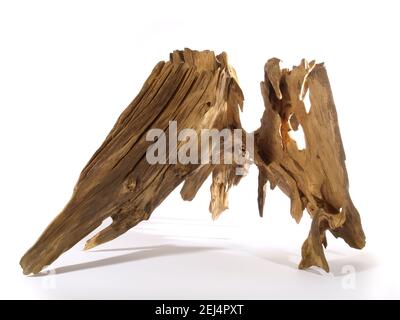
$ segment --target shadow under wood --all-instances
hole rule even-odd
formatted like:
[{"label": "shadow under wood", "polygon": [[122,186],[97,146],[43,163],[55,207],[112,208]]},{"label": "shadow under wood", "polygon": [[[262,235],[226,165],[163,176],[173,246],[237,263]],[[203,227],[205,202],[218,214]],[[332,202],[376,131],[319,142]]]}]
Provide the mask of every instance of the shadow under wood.
[{"label": "shadow under wood", "polygon": [[41,272],[30,277],[41,277],[49,275],[62,274],[96,268],[119,264],[165,256],[212,250],[217,250],[217,247],[186,246],[162,245],[157,246],[139,247],[98,250],[94,252],[106,252],[127,251],[140,250],[134,252],[107,258],[60,267],[51,270]]},{"label": "shadow under wood", "polygon": [[342,257],[337,259],[332,259],[330,262],[330,272],[336,277],[344,276],[353,270],[358,273],[373,269],[379,265],[378,259],[374,255],[362,252],[355,255]]},{"label": "shadow under wood", "polygon": [[[338,257],[330,260],[330,272],[328,273],[317,267],[313,267],[302,271],[319,276],[327,276],[341,277],[346,275],[350,272],[354,272],[359,273],[370,270],[379,266],[379,261],[375,256],[369,253],[362,252],[352,255],[347,255],[342,252],[333,250],[328,250],[327,253],[332,253],[340,257]],[[288,267],[291,269],[298,269],[298,262],[300,261],[301,257],[297,254],[280,249],[273,249],[270,248],[262,250],[257,250],[256,252],[252,252],[254,256],[273,263],[276,264]],[[243,250],[248,252],[248,248]]]}]

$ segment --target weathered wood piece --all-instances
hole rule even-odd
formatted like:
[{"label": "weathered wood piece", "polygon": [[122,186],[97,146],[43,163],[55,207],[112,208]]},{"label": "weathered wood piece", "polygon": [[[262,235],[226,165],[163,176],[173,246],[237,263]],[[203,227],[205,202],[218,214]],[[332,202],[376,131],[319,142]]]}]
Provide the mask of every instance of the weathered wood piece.
[{"label": "weathered wood piece", "polygon": [[[340,134],[337,115],[326,70],[323,64],[302,60],[301,64],[291,70],[286,69],[280,70],[279,59],[272,58],[265,65],[265,78],[261,85],[265,108],[260,127],[255,133],[255,162],[259,169],[259,189],[258,202],[261,216],[265,200],[266,182],[269,181],[272,189],[277,186],[291,199],[291,215],[299,223],[305,207],[313,220],[309,235],[302,248],[302,259],[299,266],[300,269],[317,266],[328,272],[329,268],[322,248],[327,246],[325,233],[328,229],[334,236],[343,238],[351,247],[361,249],[365,244],[365,237],[361,224],[359,213],[353,204],[349,194],[349,185],[345,162],[345,155]],[[306,149],[300,149],[290,133],[303,128]],[[311,105],[308,112],[305,104],[306,93],[309,95]]]},{"label": "weathered wood piece", "polygon": [[[198,52],[187,49],[171,53],[170,61],[157,64],[138,95],[122,114],[104,142],[83,170],[68,204],[44,232],[34,245],[23,257],[20,263],[25,274],[37,273],[99,226],[105,218],[112,217],[112,224],[87,241],[85,249],[89,249],[116,238],[140,222],[149,218],[156,207],[182,182],[181,196],[185,200],[192,200],[208,176],[212,175],[210,211],[214,220],[228,207],[228,192],[230,187],[237,184],[242,176],[237,174],[239,168],[245,170],[252,160],[259,169],[258,203],[260,216],[263,211],[267,181],[273,189],[277,185],[291,200],[291,214],[298,223],[305,208],[309,212],[312,222],[310,233],[302,248],[301,269],[316,266],[329,270],[322,247],[327,245],[325,233],[328,229],[336,237],[341,237],[353,248],[362,248],[365,244],[365,237],[361,226],[360,217],[350,198],[344,152],[340,135],[336,111],[326,71],[322,64],[308,63],[304,60],[292,70],[280,69],[279,60],[275,58],[268,61],[265,66],[265,78],[261,85],[265,108],[260,127],[254,134],[254,153],[250,145],[246,145],[249,134],[242,130],[243,162],[196,164],[169,163],[161,164],[150,164],[146,158],[146,153],[152,142],[146,140],[146,133],[151,129],[162,129],[166,135],[165,139],[171,143],[167,128],[172,120],[177,122],[177,131],[190,128],[200,137],[202,129],[231,130],[242,129],[239,114],[244,99],[233,68],[229,66],[225,52],[217,56],[211,51]],[[304,132],[306,147],[301,151],[290,134],[301,128]],[[305,107],[304,98],[308,92],[312,105],[308,112]],[[225,148],[231,141],[224,140],[220,150]],[[181,147],[184,141],[177,141],[177,148]],[[221,155],[222,162],[226,154]]]},{"label": "weathered wood piece", "polygon": [[153,211],[181,182],[185,180],[182,192],[183,199],[191,199],[209,174],[213,173],[213,185],[220,186],[212,190],[211,212],[216,217],[226,205],[227,189],[241,178],[231,174],[221,175],[221,171],[228,172],[235,171],[235,166],[213,165],[149,164],[146,160],[146,151],[152,142],[146,141],[146,132],[152,128],[163,129],[166,133],[166,140],[169,140],[167,127],[170,121],[176,120],[178,132],[185,128],[195,129],[198,135],[201,129],[240,128],[239,111],[243,104],[243,95],[237,82],[235,72],[228,64],[225,52],[217,56],[211,51],[198,52],[186,49],[171,53],[170,61],[157,64],[138,95],[122,114],[102,145],[95,153],[81,173],[71,199],[64,209],[47,228],[34,245],[23,257],[20,263],[25,274],[37,273],[45,266],[50,264],[61,254],[66,251],[99,226],[105,218],[112,217],[112,224],[87,241],[85,249],[89,249],[118,237],[143,220],[148,219]]}]

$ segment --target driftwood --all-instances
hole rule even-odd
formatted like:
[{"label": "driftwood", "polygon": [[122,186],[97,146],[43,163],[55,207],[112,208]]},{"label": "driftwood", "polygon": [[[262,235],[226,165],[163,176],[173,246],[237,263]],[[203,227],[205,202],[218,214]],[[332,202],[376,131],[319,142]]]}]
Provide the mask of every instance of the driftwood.
[{"label": "driftwood", "polygon": [[[308,63],[304,60],[290,71],[279,67],[279,59],[269,59],[265,66],[265,79],[261,86],[265,107],[261,125],[255,134],[256,147],[255,162],[259,169],[259,190],[258,199],[260,215],[262,215],[266,190],[265,185],[268,180],[273,188],[277,185],[291,200],[291,215],[299,223],[305,207],[313,220],[309,235],[302,248],[302,260],[299,266],[300,270],[316,265],[328,272],[329,268],[323,252],[323,246],[327,246],[325,231],[329,230],[334,236],[343,238],[351,247],[361,249],[365,244],[365,237],[361,224],[359,213],[353,204],[348,191],[348,179],[345,163],[345,155],[341,139],[336,111],[326,70],[322,64]],[[303,129],[306,147],[300,151],[295,140],[291,138],[290,133],[299,129]],[[308,113],[304,99],[308,93],[311,104]]]},{"label": "driftwood", "polygon": [[[334,105],[326,72],[323,66],[305,62],[291,70],[280,70],[278,58],[269,60],[265,67],[265,79],[261,86],[265,109],[260,128],[254,134],[254,153],[247,139],[252,135],[242,130],[241,142],[243,161],[212,163],[171,163],[151,164],[147,161],[146,152],[152,143],[146,139],[146,133],[153,128],[164,129],[170,147],[173,142],[167,132],[170,121],[176,121],[178,131],[188,128],[195,130],[197,137],[203,129],[231,130],[242,129],[239,114],[244,99],[233,68],[228,65],[226,53],[215,56],[211,51],[198,52],[187,49],[171,53],[170,61],[157,64],[138,95],[121,115],[106,139],[83,170],[75,187],[71,200],[23,257],[20,263],[25,274],[37,273],[99,226],[109,216],[113,223],[86,242],[85,250],[116,238],[140,222],[149,218],[154,209],[183,181],[181,193],[183,200],[192,200],[207,177],[212,174],[210,211],[215,219],[227,208],[228,189],[239,182],[242,176],[238,174],[238,169],[244,171],[252,160],[259,167],[259,188],[258,201],[261,216],[263,210],[267,180],[273,189],[276,185],[291,198],[291,215],[299,222],[305,207],[312,218],[311,231],[303,246],[300,268],[318,266],[328,271],[328,265],[324,256],[322,245],[326,245],[325,231],[329,230],[337,237],[342,237],[351,247],[362,248],[365,242],[359,215],[349,196],[344,154]],[[301,126],[305,132],[306,150],[299,150],[289,133]],[[308,89],[312,107],[307,114],[302,100]],[[183,142],[178,140],[176,147],[183,146]]]}]

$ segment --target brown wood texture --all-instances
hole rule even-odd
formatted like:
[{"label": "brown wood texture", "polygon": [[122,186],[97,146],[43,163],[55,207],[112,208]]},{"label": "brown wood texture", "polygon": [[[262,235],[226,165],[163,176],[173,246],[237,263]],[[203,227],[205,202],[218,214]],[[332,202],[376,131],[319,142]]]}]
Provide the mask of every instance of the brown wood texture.
[{"label": "brown wood texture", "polygon": [[[311,216],[312,222],[310,233],[302,248],[302,259],[298,268],[304,269],[313,266],[318,266],[329,272],[329,267],[322,248],[327,246],[325,231],[329,230],[334,236],[343,238],[350,247],[361,249],[365,244],[365,237],[361,224],[359,213],[353,204],[349,194],[349,185],[345,162],[345,155],[341,138],[336,111],[326,70],[323,64],[308,63],[304,60],[291,70],[280,68],[278,59],[272,58],[265,65],[265,78],[261,85],[265,108],[260,129],[255,132],[255,162],[259,169],[259,192],[258,201],[261,216],[265,200],[266,182],[269,181],[272,189],[277,185],[291,200],[291,215],[299,223],[305,208]],[[299,130],[301,126],[304,133],[305,149],[299,148],[296,142],[291,136],[291,132]],[[305,103],[306,94],[309,94],[310,106],[308,112]]]},{"label": "brown wood texture", "polygon": [[[156,207],[182,182],[181,196],[185,200],[192,200],[208,176],[212,175],[210,211],[215,219],[228,207],[228,192],[230,187],[237,184],[241,178],[236,169],[247,167],[251,160],[259,167],[259,190],[258,201],[261,216],[263,210],[267,181],[273,187],[277,186],[291,198],[291,215],[299,222],[303,211],[306,208],[312,218],[311,232],[303,245],[300,268],[318,266],[329,271],[322,247],[326,242],[325,232],[329,229],[335,237],[342,237],[351,247],[362,248],[365,242],[359,215],[349,196],[345,157],[339,131],[337,116],[326,72],[323,65],[305,62],[291,71],[280,69],[278,59],[270,59],[265,66],[265,79],[261,86],[265,109],[260,128],[254,134],[255,146],[254,159],[246,159],[245,163],[219,164],[149,164],[146,158],[146,152],[151,143],[144,138],[149,129],[163,128],[167,135],[169,122],[175,120],[179,131],[186,128],[194,129],[199,136],[202,129],[241,129],[239,111],[243,106],[243,96],[234,70],[228,63],[226,53],[215,56],[211,51],[194,51],[187,49],[171,53],[170,61],[158,63],[144,84],[139,94],[123,112],[106,139],[84,168],[75,187],[71,200],[22,258],[20,263],[25,274],[37,273],[99,226],[109,216],[113,223],[86,242],[85,249],[89,249],[118,237],[142,221],[148,219]],[[306,143],[306,150],[299,150],[289,132],[303,127]],[[305,112],[303,98],[308,89],[312,106],[309,113]],[[245,153],[247,132],[243,131],[243,144]]]}]

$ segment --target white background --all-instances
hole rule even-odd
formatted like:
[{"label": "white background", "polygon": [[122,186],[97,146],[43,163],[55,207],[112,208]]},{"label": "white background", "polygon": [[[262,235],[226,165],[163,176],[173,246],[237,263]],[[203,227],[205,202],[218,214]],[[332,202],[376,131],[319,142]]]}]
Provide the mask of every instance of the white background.
[{"label": "white background", "polygon": [[[1,138],[0,181],[0,298],[7,298],[303,298],[400,298],[400,289],[398,237],[400,220],[398,186],[399,143],[398,139],[399,105],[399,1],[168,1],[0,1],[0,134]],[[208,211],[209,191],[207,182],[193,202],[182,202],[177,189],[155,212],[151,219],[117,239],[89,252],[82,252],[83,241],[58,259],[49,269],[48,277],[25,277],[19,266],[19,259],[66,203],[82,168],[103,140],[122,111],[136,95],[155,64],[167,59],[170,51],[185,48],[227,51],[231,64],[235,67],[246,99],[242,122],[247,131],[258,128],[263,106],[259,85],[263,77],[263,65],[269,57],[279,57],[287,67],[299,63],[302,57],[325,62],[331,82],[346,152],[351,195],[360,212],[368,244],[363,251],[352,250],[341,240],[328,238],[327,258],[331,268],[330,275],[314,269],[307,271],[297,271],[301,246],[308,233],[310,220],[306,214],[299,226],[289,215],[289,200],[278,190],[268,193],[264,219],[258,217],[256,201],[257,179],[256,167],[230,194],[230,208],[214,223]]]}]

